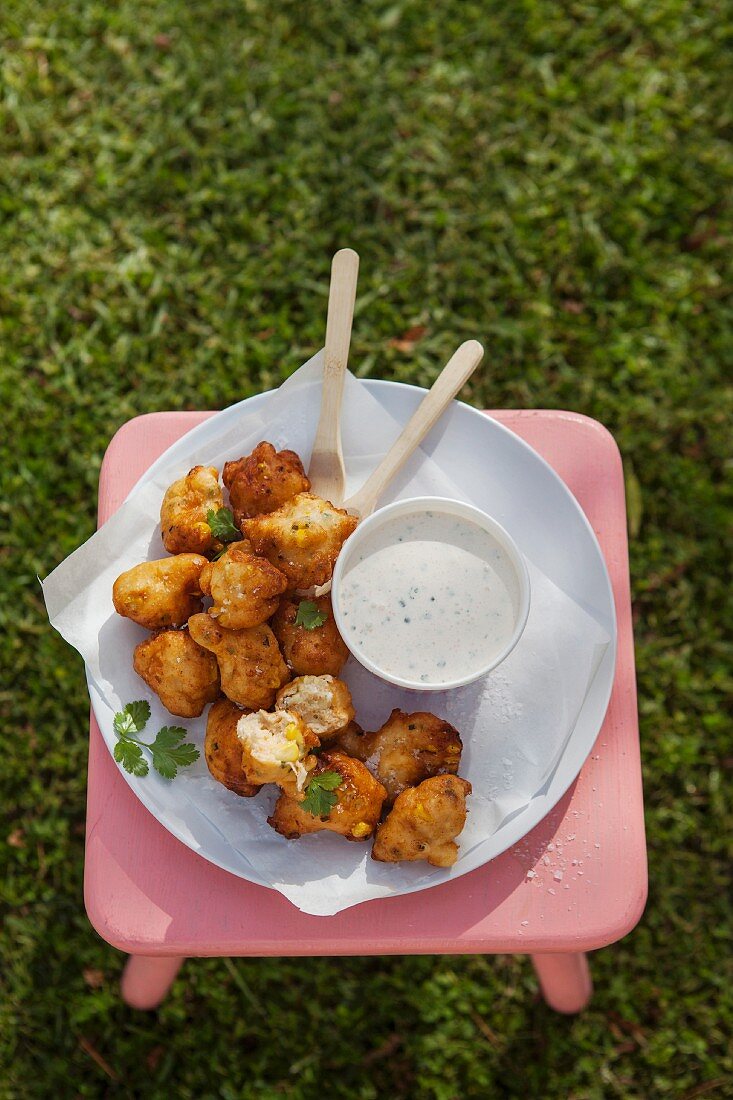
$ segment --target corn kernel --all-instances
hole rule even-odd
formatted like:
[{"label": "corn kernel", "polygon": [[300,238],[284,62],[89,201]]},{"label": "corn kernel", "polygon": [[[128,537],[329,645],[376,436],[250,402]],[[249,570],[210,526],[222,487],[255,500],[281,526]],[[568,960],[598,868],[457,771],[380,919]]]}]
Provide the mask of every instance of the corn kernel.
[{"label": "corn kernel", "polygon": [[285,735],[286,739],[290,741],[294,741],[298,739],[298,726],[294,723],[289,723],[285,730]]},{"label": "corn kernel", "polygon": [[307,535],[306,531],[301,529],[297,531],[295,536],[295,540],[298,545],[303,545],[307,540]]},{"label": "corn kernel", "polygon": [[297,744],[293,743],[289,743],[283,750],[281,754],[281,759],[286,762],[295,763],[299,758],[299,750]]},{"label": "corn kernel", "polygon": [[351,831],[353,836],[359,838],[368,835],[371,830],[369,824],[363,821],[357,823],[353,826]]}]

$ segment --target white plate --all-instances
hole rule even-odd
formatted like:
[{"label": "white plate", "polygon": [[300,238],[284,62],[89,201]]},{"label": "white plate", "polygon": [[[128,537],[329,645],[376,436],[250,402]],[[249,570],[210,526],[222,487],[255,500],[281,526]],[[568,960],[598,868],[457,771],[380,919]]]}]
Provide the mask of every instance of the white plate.
[{"label": "white plate", "polygon": [[[466,854],[449,874],[452,879],[488,862],[516,843],[550,811],[572,783],[594,744],[606,711],[614,679],[616,644],[616,620],[610,581],[597,540],[578,502],[550,466],[514,433],[479,411],[456,401],[422,446],[429,456],[439,444],[441,471],[469,493],[474,503],[498,520],[544,573],[605,627],[610,639],[574,727],[547,783],[522,809],[508,816],[489,840]],[[147,808],[177,838],[211,862],[248,881],[267,886],[241,851],[234,849],[225,836],[227,814],[236,815],[239,798],[217,785],[221,798],[221,818],[216,824],[202,814],[192,814],[188,783],[162,781],[152,774],[142,782],[122,771],[123,776]],[[405,423],[426,391],[416,387],[381,381],[366,381],[367,390],[397,422]],[[87,677],[94,712],[110,752],[114,747],[113,708],[108,705],[94,681]],[[222,433],[234,423],[243,406],[254,411],[267,395],[262,393],[220,414]],[[406,882],[397,892],[407,894],[445,881],[445,873],[438,872],[428,881]],[[148,480],[152,472],[176,462],[177,442],[153,465],[142,480]],[[197,432],[206,430],[205,422],[186,436],[187,447]],[[128,623],[134,641],[137,628]],[[498,476],[486,477],[487,469]]]}]

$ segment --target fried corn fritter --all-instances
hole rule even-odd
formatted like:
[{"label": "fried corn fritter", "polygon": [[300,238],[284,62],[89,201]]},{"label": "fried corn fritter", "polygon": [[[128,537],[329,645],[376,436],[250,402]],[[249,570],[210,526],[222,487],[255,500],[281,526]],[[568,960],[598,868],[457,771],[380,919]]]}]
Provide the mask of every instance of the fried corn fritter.
[{"label": "fried corn fritter", "polygon": [[209,609],[209,615],[227,629],[240,629],[256,626],[266,621],[277,609],[281,596],[288,586],[287,578],[267,560],[254,554],[251,549],[251,545],[247,540],[230,544],[222,556],[215,562],[205,564],[201,574],[201,590],[214,599],[214,606]]},{"label": "fried corn fritter", "polygon": [[220,549],[222,544],[214,538],[207,521],[208,510],[218,511],[223,505],[223,495],[218,479],[218,470],[214,467],[194,466],[186,476],[173,483],[166,492],[162,503],[160,517],[162,538],[166,550],[173,554],[188,552],[207,555]]},{"label": "fried corn fritter", "polygon": [[180,717],[191,718],[200,716],[205,706],[219,696],[219,672],[216,660],[211,654],[197,644],[187,630],[167,630],[156,634],[140,643],[134,650],[133,667],[137,673],[159,697],[165,708],[171,713]]},{"label": "fried corn fritter", "polygon": [[466,819],[466,796],[471,793],[471,783],[454,775],[448,774],[425,779],[419,786],[404,790],[397,798],[392,809],[383,823],[378,828],[371,856],[380,862],[425,861],[436,867],[449,867],[457,860],[458,847],[454,840],[462,832]]},{"label": "fried corn fritter", "polygon": [[357,519],[329,502],[309,493],[300,493],[271,513],[244,520],[244,533],[252,542],[255,552],[262,555],[287,576],[290,589],[306,589],[323,584],[331,578],[334,565],[343,544],[358,524]]},{"label": "fried corn fritter", "polygon": [[223,471],[223,483],[229,491],[231,507],[238,527],[247,518],[274,511],[298,493],[310,490],[310,482],[306,475],[299,456],[291,450],[276,451],[271,443],[263,441],[259,443],[250,455],[225,464]]},{"label": "fried corn fritter", "polygon": [[299,677],[284,686],[278,693],[276,701],[277,708],[296,712],[316,735],[322,740],[329,739],[346,727],[353,718],[355,713],[349,689],[345,683],[329,675]]},{"label": "fried corn fritter", "polygon": [[286,794],[280,796],[268,821],[277,832],[289,839],[295,839],[305,834],[326,830],[342,835],[348,840],[363,841],[372,835],[378,823],[386,793],[384,788],[360,761],[355,760],[340,751],[329,750],[321,753],[311,775],[317,776],[327,772],[337,772],[341,777],[341,783],[334,791],[338,800],[326,816],[317,817],[302,808],[302,795],[297,798]]},{"label": "fried corn fritter", "polygon": [[237,735],[237,723],[246,712],[226,698],[221,698],[213,703],[208,713],[204,745],[204,754],[209,771],[213,778],[238,795],[250,798],[258,793],[260,786],[247,780],[242,761],[242,746]]},{"label": "fried corn fritter", "polygon": [[325,616],[325,621],[319,626],[311,628],[296,624],[300,600],[295,597],[286,597],[282,599],[270,625],[277,638],[285,660],[296,675],[328,675],[337,676],[349,656],[349,652],[338,631],[333,614],[330,597],[324,595],[313,599],[321,618]]},{"label": "fried corn fritter", "polygon": [[200,576],[208,560],[201,555],[185,553],[159,560],[144,562],[126,571],[117,578],[113,586],[113,602],[116,612],[150,630],[182,626],[191,615],[201,610],[202,604],[201,599]]},{"label": "fried corn fritter", "polygon": [[191,636],[198,644],[215,655],[221,675],[221,689],[230,700],[249,710],[267,709],[273,705],[277,691],[290,677],[273,632],[264,624],[252,628],[233,630],[223,628],[207,613],[191,616],[188,623]]},{"label": "fried corn fritter", "polygon": [[238,720],[237,733],[240,744],[242,765],[248,781],[259,784],[274,783],[293,795],[302,790],[308,774],[316,765],[317,759],[309,750],[319,745],[318,739],[297,714],[282,710],[271,712],[260,710],[254,713],[244,715]]},{"label": "fried corn fritter", "polygon": [[371,734],[367,734],[358,722],[351,720],[348,725],[335,736],[331,743],[331,748],[343,751],[347,755],[366,763],[368,757],[364,751],[364,738],[373,736]]},{"label": "fried corn fritter", "polygon": [[458,731],[446,721],[428,712],[416,712],[409,715],[395,708],[385,724],[376,733],[365,733],[360,736],[351,730],[337,737],[336,744],[350,754],[365,762],[388,791],[388,803],[392,803],[402,791],[436,775],[458,772],[463,744]]}]

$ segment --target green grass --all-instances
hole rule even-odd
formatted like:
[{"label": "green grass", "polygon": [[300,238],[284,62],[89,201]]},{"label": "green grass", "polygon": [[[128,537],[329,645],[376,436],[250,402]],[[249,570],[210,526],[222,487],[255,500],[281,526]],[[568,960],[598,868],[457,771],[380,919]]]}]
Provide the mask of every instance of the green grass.
[{"label": "green grass", "polygon": [[[1,10],[0,399],[3,408],[0,595],[3,960],[0,976],[0,1097],[400,1097],[685,1098],[733,1095],[731,979],[725,972],[732,922],[725,898],[725,789],[733,758],[724,698],[731,687],[731,644],[725,641],[730,494],[731,306],[731,13],[728,5],[687,0],[609,3],[476,0],[330,0],[322,5],[284,0],[5,0]],[[344,243],[359,249],[363,263],[352,361],[360,374],[428,383],[459,339],[476,335],[487,345],[487,368],[468,394],[475,405],[571,408],[603,420],[621,444],[628,481],[650,870],[650,905],[636,932],[592,959],[597,995],[579,1019],[557,1018],[539,1002],[529,963],[520,958],[193,961],[158,1016],[135,1015],[118,1001],[121,957],[91,931],[81,905],[87,705],[80,659],[47,626],[36,580],[94,530],[98,466],[109,438],[126,419],[149,410],[220,407],[284,378],[322,342],[329,255]],[[398,340],[414,329],[412,350]]]}]

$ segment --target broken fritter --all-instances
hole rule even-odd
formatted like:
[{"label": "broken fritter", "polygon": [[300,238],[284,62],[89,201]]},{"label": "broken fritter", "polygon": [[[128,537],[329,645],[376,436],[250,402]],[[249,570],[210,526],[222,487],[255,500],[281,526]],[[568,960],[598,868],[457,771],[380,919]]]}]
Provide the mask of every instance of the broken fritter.
[{"label": "broken fritter", "polygon": [[162,503],[160,516],[162,540],[166,550],[173,554],[187,552],[208,555],[221,549],[222,544],[214,537],[207,521],[207,515],[210,510],[217,511],[223,506],[223,495],[218,479],[218,470],[214,467],[195,466],[182,478],[173,483],[166,492]]},{"label": "broken fritter", "polygon": [[250,455],[225,464],[223,471],[223,481],[229,492],[231,506],[237,525],[241,527],[244,520],[254,516],[273,512],[298,493],[307,492],[311,487],[299,457],[295,452],[288,450],[277,452],[271,443],[263,441],[258,444]]},{"label": "broken fritter", "polygon": [[276,708],[298,713],[311,730],[322,740],[330,739],[346,727],[353,718],[355,713],[349,689],[345,683],[329,675],[299,677],[284,686],[277,694]]},{"label": "broken fritter", "polygon": [[[309,778],[309,784],[325,777],[329,782],[327,787],[336,797],[335,803],[318,816],[303,808],[303,800],[307,798],[308,791],[295,797],[285,793],[280,796],[268,821],[275,830],[290,840],[306,834],[326,830],[342,835],[348,840],[363,841],[372,835],[377,825],[386,793],[384,787],[376,780],[362,763],[339,751],[328,750],[321,753]],[[331,785],[338,780],[338,786]]]},{"label": "broken fritter", "polygon": [[297,714],[282,710],[271,713],[263,710],[244,715],[238,720],[237,735],[240,743],[242,764],[247,780],[255,784],[274,783],[294,795],[302,790],[308,774],[316,766],[317,758],[309,750],[319,746],[319,740]]},{"label": "broken fritter", "polygon": [[289,673],[279,649],[274,635],[268,626],[263,624],[251,628],[236,630],[225,629],[206,612],[191,617],[188,624],[191,636],[198,644],[215,655],[221,675],[221,689],[230,700],[249,710],[267,709],[273,705],[277,691],[289,678]]},{"label": "broken fritter", "polygon": [[343,544],[357,525],[357,519],[329,502],[309,493],[300,493],[275,511],[243,521],[244,534],[252,541],[255,552],[263,556],[287,576],[290,589],[306,589],[325,584],[331,577],[334,565]]},{"label": "broken fritter", "polygon": [[171,713],[180,717],[191,718],[200,716],[205,706],[219,696],[219,672],[216,660],[211,654],[197,644],[186,629],[162,631],[138,644],[134,651],[133,668],[159,697],[164,707]]},{"label": "broken fritter", "polygon": [[365,762],[388,791],[388,804],[392,804],[399,794],[407,788],[415,786],[430,777],[447,773],[456,774],[460,763],[462,744],[458,731],[446,721],[428,712],[416,712],[409,715],[395,708],[385,724],[376,732],[359,734],[350,729],[337,736],[335,744],[351,755]]},{"label": "broken fritter", "polygon": [[207,613],[226,629],[241,629],[256,626],[266,621],[277,609],[281,596],[289,586],[286,577],[267,560],[253,553],[249,541],[231,543],[217,561],[206,564],[202,570],[200,579],[202,592],[214,599],[214,604]]},{"label": "broken fritter", "polygon": [[141,563],[121,574],[113,584],[113,602],[116,612],[150,630],[182,626],[191,615],[201,610],[202,604],[201,597],[200,576],[208,560],[199,554],[183,553],[172,557]]},{"label": "broken fritter", "polygon": [[464,827],[466,819],[466,798],[471,792],[471,783],[450,773],[425,779],[419,786],[406,789],[398,796],[390,813],[378,828],[371,856],[380,862],[425,861],[436,867],[448,867],[454,865],[459,851],[455,839]]},{"label": "broken fritter", "polygon": [[337,676],[349,656],[349,651],[338,631],[333,614],[330,596],[324,595],[311,600],[316,609],[314,618],[321,625],[307,626],[297,622],[301,600],[296,597],[283,597],[270,625],[277,638],[284,657],[295,675],[328,675]]},{"label": "broken fritter", "polygon": [[208,713],[204,745],[204,754],[209,771],[213,778],[238,795],[245,797],[253,797],[259,790],[261,786],[248,781],[242,762],[242,746],[237,734],[237,723],[246,712],[226,698],[221,698],[213,703]]}]

